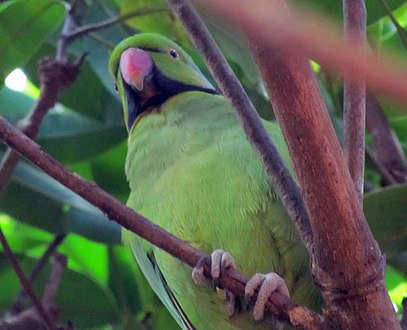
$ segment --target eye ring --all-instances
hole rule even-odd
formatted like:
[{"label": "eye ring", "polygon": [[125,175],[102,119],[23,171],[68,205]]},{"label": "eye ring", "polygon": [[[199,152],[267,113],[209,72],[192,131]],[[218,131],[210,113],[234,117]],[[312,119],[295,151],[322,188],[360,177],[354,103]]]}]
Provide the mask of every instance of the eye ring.
[{"label": "eye ring", "polygon": [[169,51],[169,55],[175,59],[178,59],[179,57],[178,52],[174,49],[170,49]]}]

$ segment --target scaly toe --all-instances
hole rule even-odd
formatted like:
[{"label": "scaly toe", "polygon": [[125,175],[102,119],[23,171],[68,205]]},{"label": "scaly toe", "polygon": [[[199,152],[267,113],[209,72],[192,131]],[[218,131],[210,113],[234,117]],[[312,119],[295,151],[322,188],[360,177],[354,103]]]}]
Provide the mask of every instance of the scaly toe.
[{"label": "scaly toe", "polygon": [[257,273],[250,279],[246,285],[245,290],[245,297],[247,302],[249,303],[250,299],[253,295],[256,289],[259,288],[257,299],[254,306],[253,314],[256,321],[262,320],[264,316],[265,307],[269,297],[275,290],[289,297],[289,292],[287,287],[284,281],[278,274],[274,273],[263,274]]},{"label": "scaly toe", "polygon": [[219,287],[219,277],[223,274],[224,274],[230,269],[236,270],[236,267],[234,259],[229,253],[222,250],[223,249],[219,249],[214,251],[211,255],[211,275],[213,280],[214,288]]}]

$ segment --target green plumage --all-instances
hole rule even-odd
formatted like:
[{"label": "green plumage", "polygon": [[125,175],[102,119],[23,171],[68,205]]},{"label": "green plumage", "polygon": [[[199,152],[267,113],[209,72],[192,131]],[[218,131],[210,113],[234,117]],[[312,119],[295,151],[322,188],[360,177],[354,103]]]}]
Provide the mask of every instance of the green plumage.
[{"label": "green plumage", "polygon": [[[208,254],[220,247],[234,256],[238,270],[248,276],[258,272],[275,272],[284,278],[294,301],[315,308],[320,308],[320,297],[313,283],[309,270],[309,259],[305,248],[279,200],[257,156],[248,142],[240,125],[227,101],[221,96],[199,91],[188,91],[179,93],[169,98],[159,106],[146,110],[129,129],[128,152],[126,163],[126,173],[131,190],[127,205],[160,226]],[[237,329],[270,328],[271,317],[267,317],[263,322],[255,323],[251,312],[243,312],[230,318],[224,313],[222,296],[210,287],[197,287],[191,279],[191,269],[169,255],[126,231],[123,237],[131,246],[142,269],[153,288],[181,326],[185,325],[168,288],[194,327],[201,329]],[[185,52],[167,39],[153,34],[142,34],[128,39],[120,44],[113,52],[110,63],[110,69],[116,80],[123,102],[126,124],[128,120],[128,100],[124,92],[119,59],[123,51],[129,47],[147,49],[157,69],[168,78],[190,85],[213,88]],[[289,165],[287,150],[278,126],[264,121],[265,126],[285,161]],[[176,49],[180,58],[176,61],[168,55],[168,49]]]}]

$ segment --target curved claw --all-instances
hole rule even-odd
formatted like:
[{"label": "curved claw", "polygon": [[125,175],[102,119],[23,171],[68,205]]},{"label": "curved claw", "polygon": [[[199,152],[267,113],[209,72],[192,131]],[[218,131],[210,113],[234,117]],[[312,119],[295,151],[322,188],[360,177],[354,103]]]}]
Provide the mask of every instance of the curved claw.
[{"label": "curved claw", "polygon": [[202,285],[208,282],[208,280],[204,275],[204,269],[203,267],[205,263],[209,262],[209,258],[206,256],[201,258],[193,269],[192,274],[192,278],[196,285]]},{"label": "curved claw", "polygon": [[289,297],[289,291],[283,279],[278,274],[274,273],[270,273],[266,274],[256,273],[247,283],[245,289],[245,297],[247,302],[249,302],[254,293],[257,288],[259,288],[257,299],[254,306],[253,314],[256,321],[262,320],[264,316],[265,307],[269,297],[275,290],[288,297]]},{"label": "curved claw", "polygon": [[[215,289],[217,288],[224,289],[219,286],[219,280],[220,276],[228,272],[228,270],[236,270],[236,267],[234,259],[229,253],[219,249],[212,252],[210,257],[211,261],[211,272],[212,282]],[[193,279],[196,284],[200,284],[207,283],[208,279],[204,276],[203,271],[203,265],[207,262],[209,258],[205,257],[200,260],[194,268],[192,274]],[[225,289],[225,298],[224,307],[226,314],[230,317],[236,313],[236,296],[231,292]]]}]

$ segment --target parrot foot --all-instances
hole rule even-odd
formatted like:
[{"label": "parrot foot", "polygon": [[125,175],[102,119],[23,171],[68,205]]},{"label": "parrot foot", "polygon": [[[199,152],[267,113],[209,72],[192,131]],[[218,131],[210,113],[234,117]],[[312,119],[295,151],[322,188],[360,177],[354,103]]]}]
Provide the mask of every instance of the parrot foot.
[{"label": "parrot foot", "polygon": [[259,288],[257,299],[254,306],[253,314],[256,321],[261,321],[264,317],[264,313],[266,304],[270,295],[275,291],[279,292],[284,295],[288,297],[290,296],[289,291],[285,283],[284,279],[277,274],[272,272],[267,274],[256,273],[247,283],[245,289],[245,297],[248,304],[256,289]]},{"label": "parrot foot", "polygon": [[[212,283],[215,288],[224,288],[219,287],[219,278],[221,275],[226,273],[230,270],[236,270],[236,267],[234,259],[229,253],[219,249],[212,252],[210,258]],[[203,266],[209,259],[205,257],[200,260],[197,264],[193,270],[192,275],[193,280],[196,284],[201,285],[208,282],[208,279],[204,276],[203,271]],[[235,314],[237,310],[236,299],[235,295],[231,292],[225,289],[225,297],[224,308],[226,313],[229,317]]]}]

